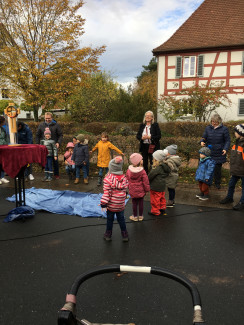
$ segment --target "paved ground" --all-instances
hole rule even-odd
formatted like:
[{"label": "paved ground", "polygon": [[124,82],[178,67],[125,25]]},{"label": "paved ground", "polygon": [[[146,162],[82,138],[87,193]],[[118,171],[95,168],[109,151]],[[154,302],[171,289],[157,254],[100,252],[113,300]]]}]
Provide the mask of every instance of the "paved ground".
[{"label": "paved ground", "polygon": [[[212,194],[212,200],[204,203],[195,198],[196,186],[187,187],[180,184],[177,191],[177,203],[175,207],[168,210],[166,216],[154,218],[147,215],[150,205],[148,199],[145,204],[145,221],[138,223],[129,222],[128,216],[132,213],[130,201],[126,207],[127,225],[130,238],[129,243],[122,243],[118,226],[115,224],[112,242],[105,242],[102,238],[107,220],[99,218],[82,218],[77,216],[57,215],[39,211],[34,218],[24,222],[0,223],[0,250],[1,262],[0,279],[1,287],[0,310],[0,325],[32,325],[57,324],[57,311],[63,306],[66,293],[77,275],[99,265],[118,264],[157,266],[170,269],[186,276],[196,283],[202,298],[204,316],[208,324],[223,325],[242,325],[244,317],[243,305],[244,297],[244,272],[243,245],[244,213],[233,211],[230,206],[225,207],[218,205],[219,198],[225,196],[225,189]],[[108,274],[96,277],[86,282],[78,293],[78,316],[96,322],[130,323],[159,325],[164,324],[192,324],[192,306],[189,294],[185,288],[170,280],[150,275],[125,273],[121,275],[115,274]],[[35,175],[36,179],[27,186],[96,192],[100,190],[96,185],[96,179],[91,180],[89,185],[67,185],[65,177],[50,183],[40,182],[40,175]],[[14,193],[13,180],[10,184],[0,186],[0,221],[15,205],[5,200]]]}]

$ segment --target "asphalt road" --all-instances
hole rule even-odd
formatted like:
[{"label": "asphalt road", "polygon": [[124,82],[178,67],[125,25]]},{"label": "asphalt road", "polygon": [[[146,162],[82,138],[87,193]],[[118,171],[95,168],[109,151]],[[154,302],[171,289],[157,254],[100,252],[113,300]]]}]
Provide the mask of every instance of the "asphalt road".
[{"label": "asphalt road", "polygon": [[[45,325],[57,324],[57,312],[64,304],[66,294],[77,275],[101,265],[120,264],[142,266],[156,266],[172,270],[185,276],[196,284],[201,296],[203,307],[203,315],[207,324],[222,325],[240,325],[244,323],[243,303],[244,299],[244,260],[243,256],[244,230],[244,214],[240,212],[215,207],[179,204],[167,211],[167,215],[155,218],[148,215],[150,204],[145,201],[145,221],[136,223],[128,219],[131,212],[131,202],[126,207],[127,224],[130,240],[127,244],[122,242],[118,225],[115,223],[112,242],[104,242],[103,237],[106,220],[101,218],[85,218],[74,216],[53,214],[43,211],[37,211],[35,217],[24,222],[20,221],[8,223],[0,222],[0,248],[1,263],[0,272],[1,293],[0,302],[0,325]],[[115,323],[156,324],[192,324],[192,304],[189,292],[181,285],[169,279],[152,275],[128,273],[112,273],[95,277],[89,280],[80,288],[77,298],[77,316],[93,322]],[[5,198],[14,194],[13,183],[0,186],[0,221],[14,208],[15,204],[8,202]]]}]

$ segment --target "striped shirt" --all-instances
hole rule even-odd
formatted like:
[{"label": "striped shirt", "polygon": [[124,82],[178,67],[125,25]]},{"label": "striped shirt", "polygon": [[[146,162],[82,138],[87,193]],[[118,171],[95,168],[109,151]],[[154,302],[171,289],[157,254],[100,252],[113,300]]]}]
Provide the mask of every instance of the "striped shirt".
[{"label": "striped shirt", "polygon": [[126,191],[128,187],[128,181],[125,175],[106,174],[108,175],[104,178],[104,182],[103,187],[104,193],[101,199],[101,205],[106,205],[108,210],[113,211],[111,212],[116,212],[124,210],[125,207]]}]

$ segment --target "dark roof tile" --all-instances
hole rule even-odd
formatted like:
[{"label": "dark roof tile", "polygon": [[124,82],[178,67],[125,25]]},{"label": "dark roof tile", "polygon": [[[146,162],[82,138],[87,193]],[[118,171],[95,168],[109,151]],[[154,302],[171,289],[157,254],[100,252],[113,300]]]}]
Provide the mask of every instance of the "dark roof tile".
[{"label": "dark roof tile", "polygon": [[244,45],[244,0],[205,0],[198,8],[179,28],[168,40],[152,51],[155,55],[166,52],[172,52],[185,50],[202,49],[228,47],[236,47]]}]

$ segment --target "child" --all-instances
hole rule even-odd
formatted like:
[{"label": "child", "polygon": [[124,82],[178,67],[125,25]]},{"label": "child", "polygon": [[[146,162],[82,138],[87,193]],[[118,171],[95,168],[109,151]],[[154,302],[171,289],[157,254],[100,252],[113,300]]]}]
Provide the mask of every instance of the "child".
[{"label": "child", "polygon": [[74,146],[73,142],[69,142],[66,147],[66,152],[64,154],[65,169],[67,174],[69,177],[69,179],[71,179],[75,172],[75,163],[71,158],[73,153],[74,147]]},{"label": "child", "polygon": [[[0,145],[8,145],[9,141],[9,139],[6,131],[4,127],[3,127],[5,123],[5,119],[4,116],[0,116]],[[0,166],[0,185],[2,184],[9,183],[9,180],[5,178],[4,177],[4,172],[1,168],[1,164]]]},{"label": "child", "polygon": [[168,188],[169,198],[166,207],[174,207],[175,203],[175,190],[179,176],[178,172],[181,164],[181,158],[176,154],[177,150],[177,145],[175,144],[171,144],[173,145],[168,146],[165,148],[168,152],[167,156],[164,162],[170,167],[171,171],[169,175],[167,176],[166,181],[166,187]]},{"label": "child", "polygon": [[235,145],[233,145],[230,155],[230,171],[231,177],[229,183],[227,196],[222,200],[221,199],[220,204],[223,204],[232,203],[235,190],[236,183],[237,183],[239,179],[241,179],[242,189],[242,193],[241,198],[238,204],[233,207],[234,210],[240,211],[244,209],[244,158],[243,160],[244,155],[243,151],[244,145],[244,125],[240,124],[235,127],[235,136],[236,140]]},{"label": "child", "polygon": [[209,187],[212,183],[215,166],[215,161],[211,159],[211,151],[209,147],[203,147],[199,150],[200,158],[199,165],[197,170],[196,173],[195,179],[199,182],[200,193],[195,196],[201,200],[208,200],[209,198]]},{"label": "child", "polygon": [[73,154],[71,159],[75,162],[75,170],[76,178],[74,182],[74,184],[78,184],[80,179],[80,170],[81,168],[83,172],[84,184],[88,184],[88,182],[87,171],[86,166],[89,161],[89,159],[88,146],[83,143],[85,143],[85,139],[84,135],[80,134],[77,137],[77,143],[74,148]]},{"label": "child", "polygon": [[164,163],[168,152],[167,150],[158,150],[153,153],[153,169],[149,172],[148,176],[150,184],[150,196],[151,208],[151,212],[148,212],[149,215],[158,216],[165,213],[166,207],[165,191],[166,183],[166,178],[169,174],[171,170],[169,166]]},{"label": "child", "polygon": [[115,150],[118,154],[123,155],[125,155],[119,149],[110,142],[108,141],[108,137],[107,133],[103,132],[101,135],[101,139],[95,146],[91,151],[91,153],[96,150],[98,150],[97,165],[99,168],[98,186],[100,186],[102,182],[103,174],[104,169],[105,171],[105,175],[108,171],[108,167],[111,156],[110,154],[111,150]]},{"label": "child", "polygon": [[125,221],[124,212],[125,206],[126,192],[128,185],[128,181],[122,170],[123,166],[123,160],[121,156],[117,156],[109,162],[109,171],[104,179],[104,183],[103,187],[104,193],[101,199],[101,205],[102,209],[107,209],[107,224],[106,231],[104,235],[104,239],[109,242],[112,238],[112,233],[114,218],[115,213],[119,224],[123,241],[127,242],[129,239]]},{"label": "child", "polygon": [[44,181],[50,181],[52,180],[53,172],[53,159],[57,161],[57,157],[58,153],[55,141],[51,139],[51,132],[49,128],[46,128],[44,132],[44,140],[43,138],[40,142],[41,145],[45,145],[47,148],[48,152],[47,159],[45,167],[45,176],[43,180]]},{"label": "child", "polygon": [[[138,153],[133,153],[130,157],[130,161],[132,165],[130,165],[126,173],[126,176],[128,180],[129,184],[129,193],[132,199],[133,214],[134,215],[130,216],[130,220],[135,221],[142,221],[143,219],[143,209],[144,197],[146,193],[150,191],[150,187],[148,177],[143,167],[142,168],[143,161],[143,157]],[[137,211],[137,207],[139,207],[139,218],[137,212]]]}]

